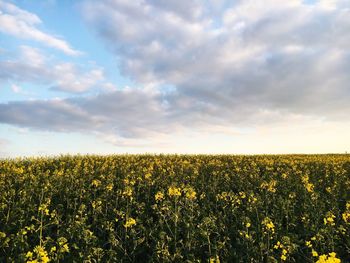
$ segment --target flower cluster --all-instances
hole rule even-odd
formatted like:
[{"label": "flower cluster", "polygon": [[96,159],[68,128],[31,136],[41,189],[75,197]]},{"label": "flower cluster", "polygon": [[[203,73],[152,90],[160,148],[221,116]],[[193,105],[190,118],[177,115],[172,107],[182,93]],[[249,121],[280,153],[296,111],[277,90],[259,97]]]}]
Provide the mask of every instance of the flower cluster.
[{"label": "flower cluster", "polygon": [[168,195],[171,197],[177,197],[181,196],[181,188],[176,187],[172,186],[168,188]]},{"label": "flower cluster", "polygon": [[335,220],[333,220],[337,217],[333,214],[334,213],[328,212],[326,217],[323,219],[324,223],[324,225],[328,225],[333,226],[335,225]]},{"label": "flower cluster", "polygon": [[126,221],[124,225],[125,228],[130,228],[134,226],[135,224],[136,226],[136,220],[134,218],[130,217],[126,220]]},{"label": "flower cluster", "polygon": [[336,253],[334,252],[329,253],[328,255],[324,254],[319,256],[318,261],[317,259],[316,263],[341,263],[341,260],[340,259],[336,257]]},{"label": "flower cluster", "polygon": [[271,219],[269,217],[265,217],[262,222],[262,224],[266,232],[273,233],[275,232],[275,226]]},{"label": "flower cluster", "polygon": [[46,252],[44,247],[40,246],[36,246],[33,251],[34,252],[28,251],[26,255],[27,263],[45,263],[50,262],[50,258],[48,257],[48,253]]}]

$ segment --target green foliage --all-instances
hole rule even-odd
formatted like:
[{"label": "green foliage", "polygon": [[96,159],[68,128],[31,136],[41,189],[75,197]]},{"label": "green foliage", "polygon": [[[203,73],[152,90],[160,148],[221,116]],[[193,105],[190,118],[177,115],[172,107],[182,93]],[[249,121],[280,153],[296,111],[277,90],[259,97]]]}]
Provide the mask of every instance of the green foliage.
[{"label": "green foliage", "polygon": [[56,158],[34,158],[10,160],[0,160],[0,262],[245,262],[333,262],[350,262],[350,155],[287,155],[265,156],[199,155],[118,155],[114,156],[63,156]]}]

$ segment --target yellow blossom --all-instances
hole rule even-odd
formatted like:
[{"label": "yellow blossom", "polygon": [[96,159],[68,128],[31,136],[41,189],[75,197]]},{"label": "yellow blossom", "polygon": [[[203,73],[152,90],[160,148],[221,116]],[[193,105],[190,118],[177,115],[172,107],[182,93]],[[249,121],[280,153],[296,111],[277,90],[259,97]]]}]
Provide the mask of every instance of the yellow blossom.
[{"label": "yellow blossom", "polygon": [[127,197],[131,197],[133,193],[133,189],[130,187],[126,187],[122,194],[123,196]]},{"label": "yellow blossom", "polygon": [[146,180],[151,179],[152,175],[151,173],[147,173],[146,172],[145,177]]},{"label": "yellow blossom", "polygon": [[276,180],[272,180],[269,182],[263,182],[260,186],[260,188],[265,189],[269,192],[274,193],[276,192],[276,186],[277,182]]},{"label": "yellow blossom", "polygon": [[325,225],[329,225],[333,226],[335,225],[334,218],[335,220],[335,215],[334,215],[330,212],[326,215],[328,216],[324,218],[324,223]]},{"label": "yellow blossom", "polygon": [[155,195],[155,199],[156,201],[160,201],[164,198],[164,194],[160,191],[158,191]]},{"label": "yellow blossom", "polygon": [[126,186],[127,185],[131,185],[131,186],[135,185],[135,181],[134,180],[130,180],[127,178],[123,180]]},{"label": "yellow blossom", "polygon": [[[40,262],[41,263],[45,263],[50,262],[50,260],[46,251],[45,252],[45,248],[41,246],[36,246],[33,251],[34,252],[27,252],[26,257],[30,260],[27,260],[27,263],[29,262],[32,263]],[[35,253],[35,257],[32,261],[32,259],[34,256]]]},{"label": "yellow blossom", "polygon": [[282,247],[283,246],[279,240],[276,244],[275,246],[274,244],[274,248],[277,249]]},{"label": "yellow blossom", "polygon": [[264,219],[262,223],[265,227],[266,230],[271,232],[274,233],[275,229],[274,223],[272,221],[269,217],[268,217],[264,218]]},{"label": "yellow blossom", "polygon": [[27,251],[26,257],[28,258],[32,258],[33,256],[33,254],[30,250],[28,253]]},{"label": "yellow blossom", "polygon": [[67,243],[63,245],[61,251],[61,252],[65,253],[69,253],[69,247]]},{"label": "yellow blossom", "polygon": [[92,180],[92,181],[91,185],[95,187],[98,187],[101,183],[101,181],[96,179]]},{"label": "yellow blossom", "polygon": [[346,212],[342,214],[342,217],[345,223],[350,223],[350,213],[348,212]]},{"label": "yellow blossom", "polygon": [[170,186],[172,187],[169,187],[168,191],[168,195],[171,196],[176,196],[174,197],[181,196],[181,189],[176,187]]},{"label": "yellow blossom", "polygon": [[134,218],[130,217],[126,220],[126,223],[124,225],[125,228],[129,228],[134,226],[135,224],[136,226],[136,220]]},{"label": "yellow blossom", "polygon": [[310,248],[312,247],[312,245],[311,241],[306,241],[306,246]]},{"label": "yellow blossom", "polygon": [[41,212],[46,215],[50,215],[49,214],[48,204],[41,204],[38,209],[39,212]]},{"label": "yellow blossom", "polygon": [[112,190],[114,185],[112,184],[114,183],[111,183],[107,185],[106,188],[107,191],[111,191]]},{"label": "yellow blossom", "polygon": [[304,185],[308,192],[312,193],[314,190],[314,186],[313,184],[309,182],[309,176],[307,175],[303,175],[301,179]]},{"label": "yellow blossom", "polygon": [[196,194],[195,190],[191,187],[188,187],[184,189],[186,198],[190,200],[192,200],[196,199]]},{"label": "yellow blossom", "polygon": [[239,191],[239,195],[241,199],[245,199],[246,197],[246,196],[245,192],[241,191],[240,193]]},{"label": "yellow blossom", "polygon": [[308,192],[312,193],[314,190],[314,185],[311,183],[307,183],[305,186]]},{"label": "yellow blossom", "polygon": [[324,254],[325,255],[320,255],[317,261],[315,262],[318,263],[341,263],[341,260],[340,259],[336,257],[336,253],[334,252],[329,253],[328,255]]},{"label": "yellow blossom", "polygon": [[216,257],[211,257],[209,261],[209,263],[220,263],[220,261],[219,256],[214,256]]}]

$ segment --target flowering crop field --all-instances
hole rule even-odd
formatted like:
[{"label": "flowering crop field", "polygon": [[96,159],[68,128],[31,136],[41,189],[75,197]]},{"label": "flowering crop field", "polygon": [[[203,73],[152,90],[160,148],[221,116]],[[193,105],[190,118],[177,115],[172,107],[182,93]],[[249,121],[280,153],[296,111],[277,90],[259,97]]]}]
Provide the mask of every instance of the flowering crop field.
[{"label": "flowering crop field", "polygon": [[223,155],[117,155],[113,156],[63,156],[55,158],[0,159],[0,262],[227,262],[350,262],[350,155],[273,155],[245,156]]}]

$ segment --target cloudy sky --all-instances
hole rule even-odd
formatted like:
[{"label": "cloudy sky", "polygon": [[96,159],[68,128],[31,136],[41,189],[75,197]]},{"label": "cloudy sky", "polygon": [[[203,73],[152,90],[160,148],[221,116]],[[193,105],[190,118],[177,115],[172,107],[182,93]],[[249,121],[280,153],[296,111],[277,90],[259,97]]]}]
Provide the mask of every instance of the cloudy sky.
[{"label": "cloudy sky", "polygon": [[219,0],[118,0],[6,1],[0,0],[0,156],[47,155],[65,153],[246,153],[321,153],[350,151],[350,0],[237,0],[233,1]]}]

